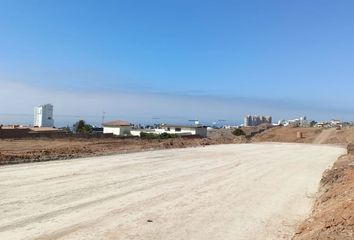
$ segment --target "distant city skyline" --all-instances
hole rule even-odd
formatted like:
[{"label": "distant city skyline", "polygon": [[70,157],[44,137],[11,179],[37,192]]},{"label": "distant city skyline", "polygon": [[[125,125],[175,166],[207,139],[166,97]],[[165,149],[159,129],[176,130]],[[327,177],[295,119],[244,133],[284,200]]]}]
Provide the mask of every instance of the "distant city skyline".
[{"label": "distant city skyline", "polygon": [[340,1],[319,0],[311,1],[281,1],[277,0],[263,1],[200,1],[175,0],[167,1],[82,1],[59,1],[30,0],[26,1],[4,1],[1,6],[0,23],[1,38],[0,43],[0,123],[30,124],[33,120],[33,107],[50,102],[55,106],[54,115],[56,125],[70,124],[82,118],[93,124],[100,124],[103,110],[107,120],[121,119],[136,123],[154,122],[153,117],[175,123],[183,123],[191,119],[198,119],[202,122],[211,124],[219,119],[225,119],[227,123],[242,123],[244,115],[272,115],[274,121],[281,119],[291,119],[306,115],[309,119],[324,120],[335,118],[347,121],[354,120],[354,67],[353,1],[346,0]]}]

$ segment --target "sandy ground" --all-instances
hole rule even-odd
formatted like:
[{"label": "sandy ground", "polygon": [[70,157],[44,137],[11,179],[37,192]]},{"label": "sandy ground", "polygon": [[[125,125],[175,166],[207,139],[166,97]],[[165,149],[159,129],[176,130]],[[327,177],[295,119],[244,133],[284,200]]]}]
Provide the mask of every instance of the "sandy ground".
[{"label": "sandy ground", "polygon": [[298,223],[309,215],[322,173],[327,168],[336,160],[338,156],[345,153],[345,149],[331,146],[284,144],[248,144],[232,145],[228,144],[194,148],[168,150],[71,160],[6,166],[0,167],[0,239],[14,240],[19,239],[116,239],[152,239],[156,240],[181,239],[224,239],[290,239]]},{"label": "sandy ground", "polygon": [[[275,127],[265,131],[262,133],[258,134],[254,137],[252,139],[253,142],[280,142],[303,143],[312,143],[317,141],[321,139],[316,139],[322,134],[323,130],[324,129],[316,128],[302,128],[282,127]],[[301,132],[303,136],[302,138],[298,138],[297,135],[298,132]]]},{"label": "sandy ground", "polygon": [[321,144],[325,143],[334,135],[335,135],[337,130],[334,128],[330,128],[332,129],[326,129],[321,132],[314,140],[313,143],[316,144]]},{"label": "sandy ground", "polygon": [[170,139],[151,139],[129,138],[113,138],[106,137],[102,138],[88,135],[87,138],[79,138],[74,136],[70,136],[61,138],[47,138],[7,139],[0,139],[0,165],[34,162],[57,160],[70,159],[82,157],[88,157],[134,152],[162,149],[181,148],[201,146],[217,144],[240,143],[245,143],[249,140],[243,136],[238,137],[233,135],[231,130],[218,129],[220,130],[210,131],[208,138],[189,137]]},{"label": "sandy ground", "polygon": [[348,154],[342,156],[336,161],[331,169],[325,172],[322,178],[320,191],[316,200],[311,216],[299,226],[293,239],[296,240],[326,240],[330,239],[339,240],[354,240],[354,156],[354,144],[348,144]]}]

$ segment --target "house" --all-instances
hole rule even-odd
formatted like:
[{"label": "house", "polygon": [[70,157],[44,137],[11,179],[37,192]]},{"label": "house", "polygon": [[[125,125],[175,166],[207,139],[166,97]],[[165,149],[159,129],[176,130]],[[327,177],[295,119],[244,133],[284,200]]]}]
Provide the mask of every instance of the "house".
[{"label": "house", "polygon": [[126,136],[131,134],[132,126],[130,123],[122,120],[117,120],[108,122],[102,124],[103,126],[103,133],[106,134],[111,134],[119,136]]},{"label": "house", "polygon": [[166,125],[161,125],[161,128],[156,130],[157,133],[161,132],[162,133],[164,132],[172,134],[183,135],[197,135],[203,137],[207,137],[207,127],[200,125],[176,125],[164,124]]}]

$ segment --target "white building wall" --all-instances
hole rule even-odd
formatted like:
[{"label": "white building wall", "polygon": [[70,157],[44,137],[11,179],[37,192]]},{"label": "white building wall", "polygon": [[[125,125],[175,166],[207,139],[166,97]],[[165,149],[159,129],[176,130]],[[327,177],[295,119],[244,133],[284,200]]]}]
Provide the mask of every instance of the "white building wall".
[{"label": "white building wall", "polygon": [[34,126],[37,126],[38,127],[42,126],[42,108],[38,107],[35,107],[34,110]]},{"label": "white building wall", "polygon": [[140,137],[140,134],[141,132],[148,133],[160,134],[160,131],[159,133],[154,130],[156,129],[132,129],[130,132],[130,133],[132,136],[136,136]]},{"label": "white building wall", "polygon": [[171,134],[184,135],[199,135],[203,137],[207,137],[207,128],[181,128],[181,131],[175,131],[175,127],[171,127],[169,131],[167,128],[157,129],[152,129],[154,130],[148,129],[132,129],[130,132],[132,136],[140,136],[140,134],[141,132],[158,134],[167,133]]},{"label": "white building wall", "polygon": [[176,131],[174,127],[171,127],[169,131],[167,128],[161,129],[155,129],[156,133],[160,133],[158,134],[165,133],[175,134],[184,135],[195,135],[196,132],[195,129],[183,128],[181,128],[181,131]]},{"label": "white building wall", "polygon": [[103,133],[106,134],[110,134],[112,133],[114,135],[118,135],[119,137],[120,133],[120,127],[104,127],[103,129]]},{"label": "white building wall", "polygon": [[53,110],[53,105],[49,104],[45,104],[47,105],[42,105],[34,108],[34,126],[41,127],[54,127]]},{"label": "white building wall", "polygon": [[132,130],[131,133],[132,136],[140,136],[140,133],[144,130]]},{"label": "white building wall", "polygon": [[103,129],[103,133],[106,134],[112,133],[114,135],[121,136],[125,136],[131,134],[131,126],[123,126],[111,127],[105,126]]}]

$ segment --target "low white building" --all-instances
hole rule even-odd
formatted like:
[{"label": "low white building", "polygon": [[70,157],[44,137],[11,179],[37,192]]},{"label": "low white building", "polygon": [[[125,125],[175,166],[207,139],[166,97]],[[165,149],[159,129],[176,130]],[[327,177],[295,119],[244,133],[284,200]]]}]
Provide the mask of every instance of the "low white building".
[{"label": "low white building", "polygon": [[49,104],[44,104],[46,105],[42,105],[35,107],[34,112],[34,126],[37,127],[50,127],[50,128],[54,127],[53,110],[53,105]]},{"label": "low white building", "polygon": [[114,120],[116,121],[112,121],[104,123],[103,124],[103,133],[106,134],[111,134],[119,136],[127,136],[131,134],[132,127],[130,123],[125,121],[119,120]]},{"label": "low white building", "polygon": [[166,124],[161,126],[161,129],[156,129],[157,133],[159,131],[168,133],[172,134],[183,135],[197,135],[203,137],[207,137],[207,127],[200,125],[170,125]]},{"label": "low white building", "polygon": [[189,125],[191,126],[185,125],[187,126],[179,125],[163,125],[159,128],[153,129],[135,129],[131,130],[131,134],[134,136],[140,136],[140,132],[159,134],[165,133],[174,134],[182,136],[188,136],[195,135],[203,137],[207,137],[207,127],[199,125]]}]

